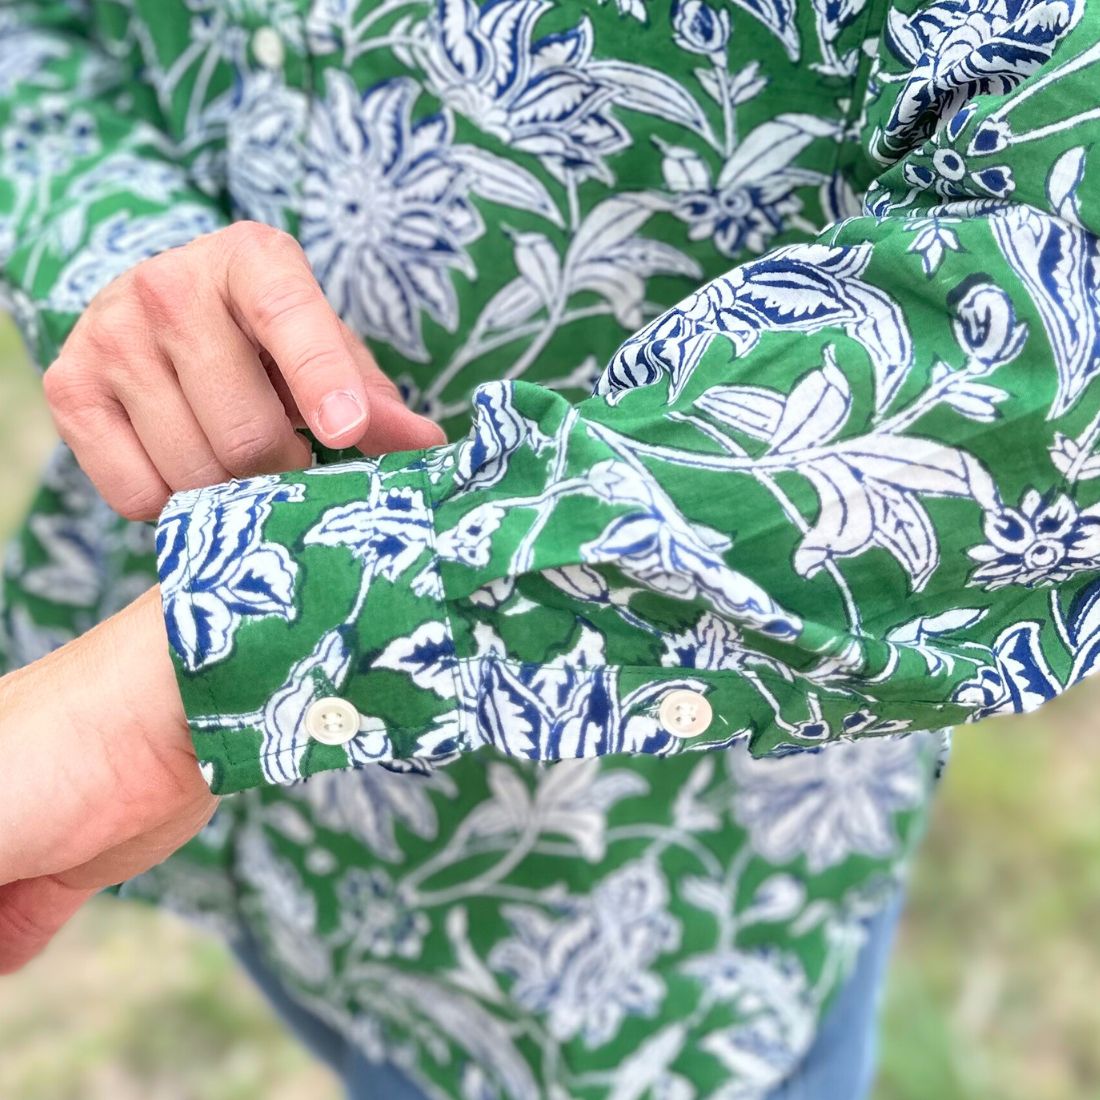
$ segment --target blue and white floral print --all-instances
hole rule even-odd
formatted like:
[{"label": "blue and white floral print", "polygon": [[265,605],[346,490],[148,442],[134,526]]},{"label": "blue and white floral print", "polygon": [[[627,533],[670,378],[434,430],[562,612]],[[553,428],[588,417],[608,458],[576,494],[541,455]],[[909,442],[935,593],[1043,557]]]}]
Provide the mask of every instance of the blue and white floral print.
[{"label": "blue and white floral print", "polygon": [[426,359],[421,317],[425,313],[449,331],[458,323],[457,303],[451,279],[455,269],[472,279],[475,274],[464,248],[483,233],[483,222],[468,197],[469,183],[452,147],[453,123],[446,113],[412,121],[418,86],[410,80],[394,80],[361,93],[348,76],[328,69],[325,104],[312,113],[306,147],[301,222],[301,241],[320,282],[337,310],[355,330],[390,343],[412,359]]},{"label": "blue and white floral print", "polygon": [[598,1046],[613,1038],[627,1015],[655,1016],[666,993],[664,983],[647,969],[658,956],[679,946],[680,923],[667,912],[668,888],[660,871],[651,860],[629,864],[605,878],[588,897],[554,900],[545,911],[529,906],[506,906],[503,913],[512,927],[512,937],[501,941],[490,954],[489,966],[512,977],[511,997],[526,1008],[546,1018],[548,1030],[560,1041],[580,1035],[589,1046]]},{"label": "blue and white floral print", "polygon": [[991,590],[1012,584],[1028,586],[1047,585],[1066,580],[1076,572],[1093,569],[1100,558],[1100,506],[1082,510],[1064,493],[1047,500],[1036,490],[1028,490],[1018,509],[1007,507],[986,517],[985,532],[988,543],[970,548],[970,556],[979,563],[972,575],[971,581]]},{"label": "blue and white floral print", "polygon": [[293,597],[297,566],[284,546],[263,540],[263,526],[275,501],[301,500],[304,491],[300,485],[282,484],[272,476],[231,483],[214,489],[178,494],[164,512],[157,533],[157,551],[163,603],[171,646],[189,671],[196,671],[225,658],[231,652],[235,633],[246,620],[274,615],[289,620],[295,613]]},{"label": "blue and white floral print", "polygon": [[891,824],[895,812],[915,805],[923,796],[924,773],[920,761],[920,736],[898,739],[873,739],[830,746],[828,751],[816,750],[776,759],[756,759],[740,753],[731,753],[727,761],[738,783],[732,806],[733,818],[748,830],[754,849],[774,864],[787,864],[801,856],[813,874],[837,865],[853,854],[873,856],[893,850],[897,843]]},{"label": "blue and white floral print", "polygon": [[423,912],[411,908],[384,869],[378,868],[369,871],[353,868],[340,881],[338,886],[339,898],[351,948],[376,958],[416,958],[419,954],[424,936],[428,929],[428,920]]},{"label": "blue and white floral print", "polygon": [[905,15],[894,9],[887,23],[890,48],[912,65],[878,142],[883,155],[893,158],[911,144],[914,127],[924,136],[950,121],[975,94],[1005,95],[1050,59],[1056,46],[1073,29],[1085,10],[1083,0],[941,0]]},{"label": "blue and white floral print", "polygon": [[767,949],[752,951],[729,951],[697,959],[683,969],[705,988],[709,997],[737,1005],[745,1015],[742,1023],[710,1033],[702,1042],[702,1049],[720,1061],[731,1073],[733,1080],[718,1089],[713,1100],[755,1100],[777,1087],[790,1072],[790,1066],[807,1052],[813,1037],[813,1013],[804,969],[793,955]]},{"label": "blue and white floral print", "polygon": [[[0,12],[0,114],[14,171],[0,174],[2,292],[47,364],[95,289],[135,261],[244,214],[298,234],[330,300],[418,409],[443,422],[454,443],[422,453],[330,465],[183,497],[164,515],[159,546],[167,624],[202,773],[227,799],[205,839],[134,889],[242,922],[292,995],[372,1059],[398,1061],[429,1095],[465,1100],[762,1100],[795,1069],[861,943],[861,924],[894,890],[942,761],[944,737],[913,731],[1041,705],[1100,663],[1100,428],[1095,189],[1097,28],[1082,0],[930,0],[885,10],[867,0],[621,0],[183,0],[117,5],[94,22],[74,0],[39,0]],[[1,647],[33,655],[79,632],[151,582],[147,529],[119,524],[65,465],[53,469],[4,580]],[[355,706],[360,727],[342,747],[313,742],[305,726],[311,705],[335,695]],[[661,713],[671,691],[705,697],[713,724],[692,737]]]},{"label": "blue and white floral print", "polygon": [[608,177],[605,159],[629,144],[628,133],[612,112],[616,89],[609,81],[600,79],[588,66],[593,47],[592,27],[586,18],[566,32],[535,39],[535,23],[552,5],[546,0],[514,0],[479,7],[475,0],[437,0],[429,26],[430,42],[425,60],[428,79],[439,97],[457,112],[471,119],[484,131],[521,151],[534,153],[555,173],[573,172]]},{"label": "blue and white floral print", "polygon": [[287,229],[287,212],[296,202],[302,174],[301,143],[306,114],[306,99],[299,91],[288,89],[274,73],[263,70],[242,78],[235,105],[230,112],[226,133],[226,186],[237,209],[243,217],[283,229]]},{"label": "blue and white floral print", "polygon": [[140,217],[118,214],[100,223],[85,248],[65,267],[48,300],[49,308],[70,313],[81,313],[101,289],[141,261],[160,252],[186,244],[197,237],[219,228],[219,221],[206,207],[181,202],[171,212]]},{"label": "blue and white floral print", "polygon": [[349,782],[337,773],[324,773],[293,789],[293,797],[309,804],[317,825],[333,832],[357,837],[380,858],[392,863],[403,859],[395,831],[399,827],[423,839],[431,840],[437,836],[438,822],[431,794],[439,792],[452,797],[455,792],[454,782],[444,769],[427,775],[413,772],[403,774],[374,768],[365,768],[354,773],[355,781]]}]

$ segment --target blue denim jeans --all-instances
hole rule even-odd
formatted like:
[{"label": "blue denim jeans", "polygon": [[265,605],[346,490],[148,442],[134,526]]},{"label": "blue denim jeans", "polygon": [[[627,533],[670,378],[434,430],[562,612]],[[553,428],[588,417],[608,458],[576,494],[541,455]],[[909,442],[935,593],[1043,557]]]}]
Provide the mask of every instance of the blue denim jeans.
[{"label": "blue denim jeans", "polygon": [[[876,1051],[878,1006],[901,906],[900,896],[870,921],[869,934],[853,972],[826,1015],[813,1045],[795,1073],[770,1094],[767,1100],[866,1100],[873,1081]],[[234,945],[238,958],[287,1025],[317,1057],[330,1065],[346,1086],[348,1100],[426,1100],[423,1092],[393,1065],[371,1063],[335,1031],[290,999],[264,965],[253,946],[246,942]]]}]

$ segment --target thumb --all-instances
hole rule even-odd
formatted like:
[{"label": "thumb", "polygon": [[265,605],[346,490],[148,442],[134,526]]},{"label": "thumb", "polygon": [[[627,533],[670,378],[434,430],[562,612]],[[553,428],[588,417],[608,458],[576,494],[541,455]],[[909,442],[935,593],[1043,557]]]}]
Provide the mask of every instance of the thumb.
[{"label": "thumb", "polygon": [[359,369],[369,408],[369,417],[367,430],[355,445],[366,454],[380,454],[425,448],[446,443],[446,436],[442,429],[430,419],[415,412],[406,405],[396,385],[381,370],[370,351],[346,325],[342,325],[345,343],[349,353]]}]

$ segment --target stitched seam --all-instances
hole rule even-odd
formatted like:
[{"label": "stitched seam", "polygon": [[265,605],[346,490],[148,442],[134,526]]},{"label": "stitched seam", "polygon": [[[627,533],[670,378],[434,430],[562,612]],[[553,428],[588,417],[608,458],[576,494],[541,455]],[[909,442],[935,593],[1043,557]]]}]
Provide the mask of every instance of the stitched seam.
[{"label": "stitched seam", "polygon": [[428,528],[429,550],[432,556],[439,587],[438,606],[442,614],[444,625],[451,642],[452,650],[455,654],[452,676],[453,700],[460,716],[459,723],[459,738],[460,748],[469,749],[470,741],[462,721],[463,708],[457,705],[461,697],[461,686],[458,672],[461,660],[457,655],[456,636],[453,621],[449,610],[443,578],[442,563],[437,549],[436,532],[436,514],[430,479],[427,470],[422,467],[420,471],[428,519]]},{"label": "stitched seam", "polygon": [[[560,666],[542,665],[536,662],[514,661],[490,655],[485,657],[457,658],[455,664],[465,666],[498,664],[513,669],[533,667],[590,676],[603,675],[618,675],[625,671],[659,679],[683,678],[696,675],[705,679],[738,677],[742,682],[747,682],[743,674],[736,670],[728,669],[724,670],[671,668],[654,668],[650,666],[603,665],[590,669],[572,669]],[[756,677],[776,686],[797,687],[795,683],[761,670],[753,670]],[[279,759],[295,751],[294,746],[260,753],[257,759],[261,762]],[[953,705],[949,699],[908,700],[910,705],[935,707],[941,709]],[[387,731],[390,735],[422,732],[422,725],[390,727]],[[355,762],[349,759],[346,768],[358,768],[377,761]],[[235,764],[248,764],[252,762],[251,756],[248,760],[231,761]],[[380,757],[379,762],[407,757]],[[468,738],[464,747],[468,752],[471,747]],[[853,706],[858,705],[859,700],[853,700]],[[639,713],[647,707],[637,707]]]}]

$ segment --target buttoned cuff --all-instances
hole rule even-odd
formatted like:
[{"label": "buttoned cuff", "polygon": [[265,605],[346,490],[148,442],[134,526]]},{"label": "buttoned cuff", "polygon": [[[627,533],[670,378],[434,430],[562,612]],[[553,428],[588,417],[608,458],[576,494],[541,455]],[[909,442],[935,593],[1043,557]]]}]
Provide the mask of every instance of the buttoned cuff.
[{"label": "buttoned cuff", "polygon": [[[175,495],[162,515],[157,532],[158,563],[166,625],[183,701],[202,768],[214,792],[227,793],[263,783],[286,783],[322,770],[406,759],[446,757],[457,749],[455,660],[440,586],[428,488],[422,462],[398,463],[389,460],[352,463],[277,477],[261,477]],[[324,700],[345,700],[360,714],[354,730],[329,717],[326,738]]]},{"label": "buttoned cuff", "polygon": [[[407,455],[240,481],[175,495],[159,521],[157,547],[164,614],[179,686],[202,770],[213,791],[222,795],[266,783],[290,783],[318,772],[374,764],[405,768],[445,762],[456,754],[489,746],[505,754],[535,760],[586,757],[618,752],[656,754],[721,747],[748,735],[750,729],[712,722],[708,698],[720,686],[736,687],[733,673],[586,664],[582,655],[547,664],[516,662],[471,627],[462,603],[450,604],[442,590],[433,504],[433,459],[429,451],[410,461]],[[452,530],[444,557],[460,555]]]}]

